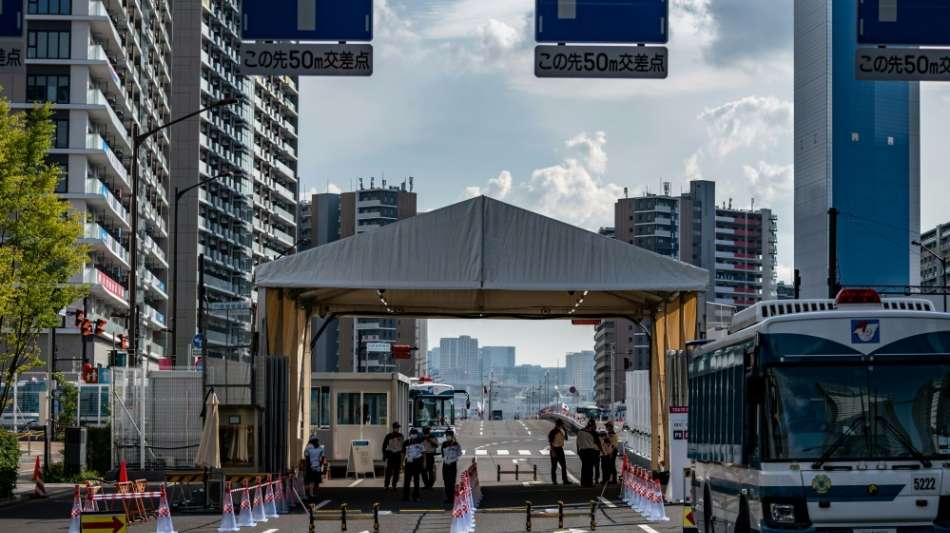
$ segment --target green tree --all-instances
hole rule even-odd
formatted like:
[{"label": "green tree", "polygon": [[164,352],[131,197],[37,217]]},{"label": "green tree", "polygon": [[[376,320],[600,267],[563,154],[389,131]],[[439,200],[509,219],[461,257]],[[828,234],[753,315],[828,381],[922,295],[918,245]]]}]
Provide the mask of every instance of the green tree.
[{"label": "green tree", "polygon": [[11,113],[8,102],[0,98],[0,369],[4,383],[0,398],[0,413],[5,409],[12,393],[12,385],[22,372],[40,364],[38,338],[44,329],[61,325],[58,311],[85,295],[86,286],[68,283],[71,278],[80,272],[88,256],[86,248],[76,244],[82,230],[79,219],[55,193],[60,169],[45,160],[55,133],[50,106],[37,107],[27,113]]}]

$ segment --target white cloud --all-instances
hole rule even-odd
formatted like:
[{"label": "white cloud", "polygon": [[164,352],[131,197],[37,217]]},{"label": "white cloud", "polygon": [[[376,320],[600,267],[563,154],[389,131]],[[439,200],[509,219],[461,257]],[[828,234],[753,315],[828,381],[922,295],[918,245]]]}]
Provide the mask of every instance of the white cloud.
[{"label": "white cloud", "polygon": [[744,165],[743,173],[751,190],[756,192],[765,201],[767,206],[788,200],[789,196],[793,189],[793,165],[774,165],[760,160],[756,166]]},{"label": "white cloud", "polygon": [[794,275],[794,269],[792,266],[781,263],[776,265],[778,281],[783,281],[790,285],[793,281]]},{"label": "white cloud", "polygon": [[706,124],[709,140],[713,153],[723,158],[739,148],[756,148],[762,150],[775,146],[792,132],[793,124],[793,107],[791,102],[782,100],[772,96],[763,97],[747,96],[737,100],[731,101],[714,108],[707,108],[697,117]]},{"label": "white cloud", "polygon": [[700,149],[685,160],[684,164],[685,168],[685,175],[688,180],[700,180],[704,178],[700,166],[700,161],[704,155],[703,150]]},{"label": "white cloud", "polygon": [[490,180],[484,190],[478,186],[465,187],[464,193],[467,198],[485,194],[500,199],[507,199],[514,203],[555,218],[592,230],[613,223],[613,205],[623,193],[623,187],[606,179],[608,156],[606,151],[607,137],[604,132],[598,131],[593,134],[581,133],[565,141],[566,156],[561,163],[532,171],[528,180],[516,185],[510,172],[504,171]]}]

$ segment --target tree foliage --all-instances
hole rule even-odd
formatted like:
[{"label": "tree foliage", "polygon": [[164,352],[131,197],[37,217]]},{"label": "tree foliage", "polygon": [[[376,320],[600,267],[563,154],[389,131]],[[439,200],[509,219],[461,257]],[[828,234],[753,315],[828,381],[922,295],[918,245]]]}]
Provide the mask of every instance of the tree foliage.
[{"label": "tree foliage", "polygon": [[68,203],[59,198],[55,193],[60,171],[58,167],[47,162],[46,157],[52,145],[55,130],[49,106],[38,107],[27,113],[11,113],[7,100],[0,100],[0,369],[4,385],[0,398],[0,413],[4,410],[11,394],[11,385],[21,373],[39,364],[38,336],[44,329],[60,325],[59,311],[86,294],[86,287],[68,281],[81,271],[88,255],[85,247],[76,244],[82,233],[82,226],[76,214],[70,211]]}]

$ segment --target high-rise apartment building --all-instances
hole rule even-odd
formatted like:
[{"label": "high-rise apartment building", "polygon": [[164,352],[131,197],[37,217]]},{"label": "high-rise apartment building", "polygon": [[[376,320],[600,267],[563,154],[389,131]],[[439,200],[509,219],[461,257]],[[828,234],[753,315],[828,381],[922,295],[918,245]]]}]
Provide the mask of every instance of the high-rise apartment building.
[{"label": "high-rise apartment building", "polygon": [[210,307],[207,316],[207,340],[209,356],[239,358],[249,356],[251,339],[251,309],[256,297],[252,290],[252,267],[287,253],[296,243],[298,96],[297,80],[289,77],[247,77],[239,75],[240,7],[236,0],[173,0],[174,40],[172,104],[178,116],[226,98],[239,98],[239,104],[218,107],[173,128],[172,170],[179,190],[206,180],[197,190],[184,195],[179,205],[178,248],[175,322],[178,365],[184,364],[198,325],[199,271],[203,260],[203,278]]},{"label": "high-rise apartment building", "polygon": [[[398,371],[411,376],[426,369],[427,328],[410,319],[362,318],[341,318],[326,328],[314,347],[313,370],[327,372],[381,372]],[[370,178],[369,188],[360,178],[360,189],[351,192],[314,194],[311,198],[309,241],[301,244],[305,247],[314,247],[379,228],[405,218],[415,216],[417,198],[411,178],[397,186],[389,186],[384,178],[377,188],[375,178]],[[411,361],[394,361],[388,353],[366,351],[369,342],[378,342],[408,344],[418,348]],[[321,319],[315,319],[315,329],[323,325]]]},{"label": "high-rise apartment building", "polygon": [[516,356],[516,348],[513,346],[482,346],[479,350],[482,368],[485,372],[495,369],[511,368],[515,366]]},{"label": "high-rise apartment building", "polygon": [[[18,68],[9,56],[0,77],[3,92],[15,110],[25,110],[40,102],[52,102],[56,136],[48,159],[63,169],[57,191],[83,219],[82,242],[91,248],[90,260],[73,281],[90,286],[88,297],[69,306],[68,311],[84,310],[88,319],[107,321],[104,335],[82,338],[70,317],[56,332],[57,369],[77,371],[83,361],[108,366],[110,352],[128,336],[130,253],[132,131],[135,126],[142,132],[168,121],[173,115],[170,103],[171,75],[171,14],[168,2],[125,3],[90,0],[31,1],[26,2],[25,45],[17,59]],[[170,184],[170,133],[166,130],[150,138],[139,150],[139,228],[138,249],[139,351],[153,367],[164,357],[167,300]],[[46,353],[47,339],[41,338],[39,344]]]},{"label": "high-rise apartment building", "polygon": [[582,401],[588,401],[593,397],[594,385],[594,351],[580,351],[582,352],[568,353],[565,360],[565,380],[568,387],[572,386],[576,387],[578,399]]},{"label": "high-rise apartment building", "polygon": [[443,380],[455,384],[482,384],[488,375],[483,375],[480,363],[478,339],[463,335],[456,338],[440,338],[439,354],[440,358],[440,374]]},{"label": "high-rise apartment building", "polygon": [[856,80],[853,67],[857,40],[857,2],[830,0],[799,0],[794,3],[795,79],[795,265],[802,277],[802,298],[829,297],[829,208],[838,209],[836,262],[839,282],[844,285],[918,285],[920,253],[910,242],[919,238],[920,195],[919,84],[915,82],[877,82]]},{"label": "high-rise apartment building", "polygon": [[669,257],[679,257],[679,248],[680,198],[670,196],[670,183],[664,183],[664,191],[663,195],[647,194],[640,197],[619,199],[615,205],[615,238]]}]

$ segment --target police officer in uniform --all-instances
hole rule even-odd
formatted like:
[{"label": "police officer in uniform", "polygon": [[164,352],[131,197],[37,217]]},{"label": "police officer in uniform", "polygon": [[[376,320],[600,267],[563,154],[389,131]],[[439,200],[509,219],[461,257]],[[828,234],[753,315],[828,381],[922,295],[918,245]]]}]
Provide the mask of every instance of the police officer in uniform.
[{"label": "police officer in uniform", "polygon": [[445,435],[446,439],[441,446],[441,452],[443,456],[443,465],[442,474],[445,490],[445,503],[450,504],[454,501],[454,494],[458,468],[458,463],[462,453],[461,445],[455,440],[454,431],[448,430]]},{"label": "police officer in uniform", "polygon": [[438,448],[438,441],[435,436],[431,433],[431,428],[427,426],[423,429],[422,439],[423,441],[424,465],[424,469],[422,473],[422,480],[426,489],[431,489],[434,485],[436,481],[435,463],[435,459]]},{"label": "police officer in uniform", "polygon": [[395,421],[392,425],[393,431],[386,435],[382,444],[383,456],[386,463],[384,483],[385,490],[389,490],[390,486],[394,489],[398,488],[399,473],[402,466],[404,443],[404,437],[400,431],[400,423]]}]

